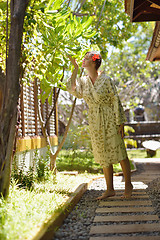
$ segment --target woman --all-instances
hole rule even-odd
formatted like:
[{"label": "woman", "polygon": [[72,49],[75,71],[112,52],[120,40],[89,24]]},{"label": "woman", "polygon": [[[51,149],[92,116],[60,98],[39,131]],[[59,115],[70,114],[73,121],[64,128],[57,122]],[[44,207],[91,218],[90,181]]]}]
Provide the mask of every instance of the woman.
[{"label": "woman", "polygon": [[110,78],[105,74],[105,71],[99,74],[98,70],[101,64],[101,55],[98,53],[93,51],[91,52],[87,52],[83,60],[82,67],[86,69],[88,73],[88,75],[77,80],[77,75],[79,67],[75,59],[69,56],[70,61],[74,65],[74,69],[70,79],[68,80],[67,85],[67,89],[70,93],[79,98],[84,98],[89,107],[89,126],[94,157],[96,162],[97,162],[102,166],[107,186],[107,190],[99,197],[96,199],[104,199],[115,195],[115,192],[113,184],[113,168],[112,164],[120,162],[123,172],[125,179],[125,191],[123,197],[126,198],[130,198],[131,196],[133,187],[131,181],[130,165],[125,147],[123,138],[124,134],[124,123],[126,120],[124,112],[115,87],[112,82]]}]

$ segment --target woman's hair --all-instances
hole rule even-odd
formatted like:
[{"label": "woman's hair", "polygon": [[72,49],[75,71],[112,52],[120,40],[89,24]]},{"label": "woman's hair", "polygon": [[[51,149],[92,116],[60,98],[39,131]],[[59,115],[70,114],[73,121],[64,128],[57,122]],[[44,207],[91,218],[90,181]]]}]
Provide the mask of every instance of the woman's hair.
[{"label": "woman's hair", "polygon": [[102,59],[101,54],[95,51],[90,51],[85,54],[85,55],[89,53],[89,54],[92,58],[92,59],[95,63],[95,67],[97,71],[100,66],[102,61]]}]

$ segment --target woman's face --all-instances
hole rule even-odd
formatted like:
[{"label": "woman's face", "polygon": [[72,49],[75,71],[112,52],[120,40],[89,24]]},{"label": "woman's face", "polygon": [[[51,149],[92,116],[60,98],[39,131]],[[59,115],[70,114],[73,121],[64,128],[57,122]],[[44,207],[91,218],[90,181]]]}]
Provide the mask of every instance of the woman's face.
[{"label": "woman's face", "polygon": [[82,64],[83,69],[84,68],[91,67],[89,66],[93,65],[93,63],[91,55],[88,53],[84,56]]}]

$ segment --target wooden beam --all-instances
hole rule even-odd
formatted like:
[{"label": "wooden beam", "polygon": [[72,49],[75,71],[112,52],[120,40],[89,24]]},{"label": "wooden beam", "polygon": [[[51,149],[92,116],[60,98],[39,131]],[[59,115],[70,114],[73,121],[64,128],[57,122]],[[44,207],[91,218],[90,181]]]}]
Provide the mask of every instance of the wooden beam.
[{"label": "wooden beam", "polygon": [[160,18],[160,10],[156,8],[152,8],[151,6],[152,2],[151,2],[147,0],[148,1],[143,1],[141,0],[139,3],[139,1],[137,2],[135,1],[133,13],[132,19],[131,20],[135,22],[146,21],[158,21]]},{"label": "wooden beam", "polygon": [[150,2],[151,2],[159,6],[160,6],[160,1],[158,0],[150,0]]},{"label": "wooden beam", "polygon": [[141,15],[143,14],[139,14],[136,16],[137,17],[133,19],[133,22],[144,22],[147,21],[145,22],[150,21],[159,21],[160,19],[160,15],[155,15],[153,18],[153,13],[148,13],[150,14],[145,14]]},{"label": "wooden beam", "polygon": [[130,21],[132,22],[133,17],[134,5],[134,0],[131,0],[130,3],[129,16],[130,14]]},{"label": "wooden beam", "polygon": [[152,21],[159,21],[160,19],[160,1],[158,0],[130,0],[129,4],[126,0],[125,5],[127,7],[129,7],[129,12],[127,8],[127,12],[130,16],[130,18],[131,22],[135,22]]}]

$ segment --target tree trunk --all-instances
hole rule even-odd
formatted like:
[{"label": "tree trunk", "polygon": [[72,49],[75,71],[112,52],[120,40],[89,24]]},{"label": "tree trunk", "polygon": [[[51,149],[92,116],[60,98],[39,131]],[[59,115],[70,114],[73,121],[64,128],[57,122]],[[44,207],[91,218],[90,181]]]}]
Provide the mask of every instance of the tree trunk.
[{"label": "tree trunk", "polygon": [[20,66],[19,66],[21,51],[21,46],[23,31],[23,25],[26,8],[28,4],[29,0],[11,0],[11,23],[9,43],[9,51],[7,61],[6,72],[6,76],[4,90],[2,94],[2,105],[0,111],[0,124],[1,122],[0,131],[0,195],[6,198],[8,194],[9,190],[10,179],[11,165],[11,161],[13,148],[15,136],[15,128],[17,120],[17,104],[19,96],[20,91],[19,78]]}]

